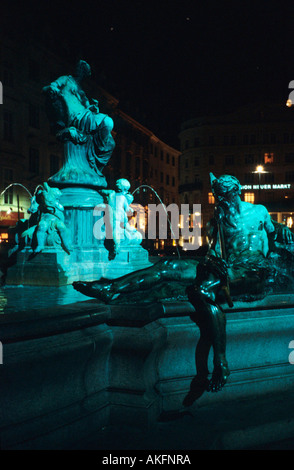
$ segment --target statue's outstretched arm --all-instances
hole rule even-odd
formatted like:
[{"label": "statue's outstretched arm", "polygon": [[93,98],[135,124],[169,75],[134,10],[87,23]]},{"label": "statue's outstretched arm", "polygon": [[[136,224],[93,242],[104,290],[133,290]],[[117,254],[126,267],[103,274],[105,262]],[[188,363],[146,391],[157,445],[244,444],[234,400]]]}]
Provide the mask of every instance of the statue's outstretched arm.
[{"label": "statue's outstretched arm", "polygon": [[286,244],[293,243],[294,241],[294,235],[292,231],[285,225],[272,220],[272,223],[274,227],[275,232],[275,241],[282,244]]}]

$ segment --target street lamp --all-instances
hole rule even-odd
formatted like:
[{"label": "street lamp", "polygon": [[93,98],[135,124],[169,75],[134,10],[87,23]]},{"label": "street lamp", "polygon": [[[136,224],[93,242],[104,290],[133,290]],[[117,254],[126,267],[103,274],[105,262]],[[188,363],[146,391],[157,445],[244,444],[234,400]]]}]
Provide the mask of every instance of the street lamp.
[{"label": "street lamp", "polygon": [[258,175],[259,190],[258,195],[258,199],[260,203],[260,191],[261,175],[262,173],[266,173],[266,171],[265,171],[263,166],[262,165],[258,165],[256,168],[256,170],[252,173],[257,173]]}]

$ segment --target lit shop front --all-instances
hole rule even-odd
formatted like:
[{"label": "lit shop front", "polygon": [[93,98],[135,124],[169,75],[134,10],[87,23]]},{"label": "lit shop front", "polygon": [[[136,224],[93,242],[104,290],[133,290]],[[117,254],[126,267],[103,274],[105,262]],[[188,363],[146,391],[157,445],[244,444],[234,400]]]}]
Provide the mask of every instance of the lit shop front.
[{"label": "lit shop front", "polygon": [[271,216],[274,220],[287,226],[294,229],[294,192],[293,194],[294,184],[256,184],[254,185],[243,185],[242,190],[243,200],[249,202],[258,204],[259,203],[265,205]]}]

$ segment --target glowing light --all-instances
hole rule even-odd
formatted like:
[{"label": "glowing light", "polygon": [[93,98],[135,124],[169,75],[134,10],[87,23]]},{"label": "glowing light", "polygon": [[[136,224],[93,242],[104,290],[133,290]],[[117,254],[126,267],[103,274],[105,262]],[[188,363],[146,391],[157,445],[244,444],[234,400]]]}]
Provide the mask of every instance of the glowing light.
[{"label": "glowing light", "polygon": [[264,171],[264,167],[262,165],[258,165],[256,168],[256,172],[258,173],[262,173]]},{"label": "glowing light", "polygon": [[291,107],[293,103],[292,103],[291,99],[288,99],[286,103],[287,108],[288,107]]},{"label": "glowing light", "polygon": [[10,207],[7,211],[7,215],[9,215],[12,211],[12,210]]},{"label": "glowing light", "polygon": [[293,219],[291,216],[287,218],[287,227],[292,228],[293,224]]}]

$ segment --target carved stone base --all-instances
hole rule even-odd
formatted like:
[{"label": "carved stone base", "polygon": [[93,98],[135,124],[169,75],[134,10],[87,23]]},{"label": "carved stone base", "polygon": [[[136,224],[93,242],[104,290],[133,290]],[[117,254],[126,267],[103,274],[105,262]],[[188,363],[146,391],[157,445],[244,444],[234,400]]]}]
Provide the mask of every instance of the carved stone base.
[{"label": "carved stone base", "polygon": [[71,284],[75,281],[91,281],[98,280],[102,277],[113,279],[137,270],[145,268],[151,265],[148,259],[148,252],[139,246],[122,249],[121,253],[112,261],[108,261],[108,252],[102,245],[98,250],[84,249],[74,252],[68,255],[62,249],[48,248],[31,259],[32,254],[32,250],[26,249],[18,254],[17,263],[9,269],[6,279],[6,285],[13,285],[54,286],[61,286]]},{"label": "carved stone base", "polygon": [[[65,224],[69,231],[69,243],[73,251],[69,255],[60,248],[48,247],[31,259],[32,251],[29,247],[17,254],[17,263],[9,269],[6,281],[6,285],[30,285],[59,286],[71,284],[75,281],[91,281],[98,280],[102,277],[113,279],[143,268],[148,267],[152,264],[148,261],[148,252],[139,245],[122,247],[119,254],[113,260],[109,261],[109,252],[104,245],[104,234],[102,225],[94,209],[103,203],[102,197],[97,190],[86,188],[70,187],[62,189],[61,203],[64,208]],[[97,221],[102,229],[98,238],[96,238],[99,231],[92,232]]]},{"label": "carved stone base", "polygon": [[246,449],[294,437],[293,401],[294,383],[294,366],[289,361],[289,343],[293,338],[294,325],[293,298],[281,297],[257,304],[242,303],[227,312],[227,353],[231,374],[222,392],[216,393],[205,392],[185,409],[183,403],[196,372],[195,350],[199,335],[199,329],[190,318],[193,308],[188,302],[164,303],[119,306],[106,305],[93,300],[41,310],[0,315],[1,341],[3,345],[3,363],[0,367],[0,398],[1,408],[0,437],[2,449],[70,449],[89,448],[89,439],[93,449],[129,449],[131,444],[133,449]]}]

